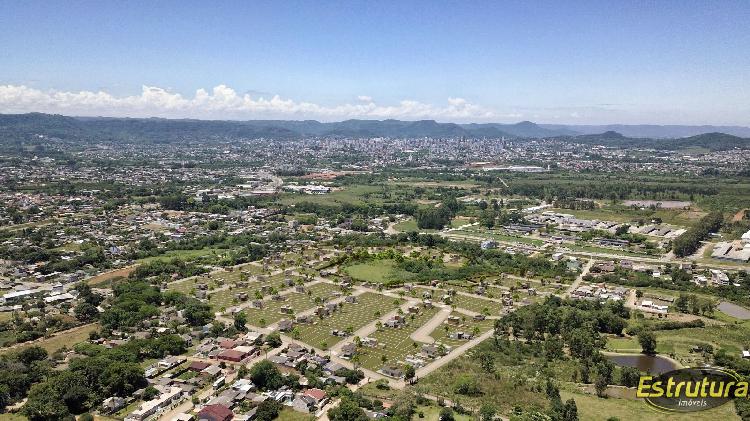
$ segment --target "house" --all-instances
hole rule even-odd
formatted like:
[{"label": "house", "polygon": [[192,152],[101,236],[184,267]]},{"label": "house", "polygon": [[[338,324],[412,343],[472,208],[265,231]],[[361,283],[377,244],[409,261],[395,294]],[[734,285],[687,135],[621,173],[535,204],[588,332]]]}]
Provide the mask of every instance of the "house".
[{"label": "house", "polygon": [[343,358],[349,358],[353,357],[356,353],[357,348],[355,344],[353,343],[348,343],[342,346],[340,356]]},{"label": "house", "polygon": [[247,357],[248,353],[238,349],[228,349],[221,352],[216,358],[221,360],[238,363]]},{"label": "house", "polygon": [[711,277],[711,281],[713,285],[718,286],[726,286],[731,285],[727,274],[720,270],[716,269],[710,269]]},{"label": "house", "polygon": [[104,400],[102,404],[102,408],[105,413],[112,413],[116,412],[122,408],[126,407],[126,401],[122,398],[117,396],[113,396],[108,398]]},{"label": "house", "polygon": [[312,388],[306,390],[303,394],[303,396],[311,397],[314,401],[315,406],[320,407],[324,406],[328,400],[327,393],[323,390],[316,388]]},{"label": "house", "polygon": [[187,368],[187,369],[191,371],[200,372],[204,370],[210,366],[211,364],[206,362],[198,361],[192,361]]},{"label": "house", "polygon": [[292,402],[292,408],[298,412],[307,413],[312,413],[316,411],[315,400],[311,397],[301,394],[296,397]]},{"label": "house", "polygon": [[421,349],[421,353],[425,356],[429,358],[435,358],[439,357],[443,354],[442,353],[439,347],[433,344],[424,344]]},{"label": "house", "polygon": [[291,320],[285,319],[282,320],[278,322],[278,329],[285,332],[290,331],[294,328],[294,324]]},{"label": "house", "polygon": [[183,394],[182,389],[178,387],[169,387],[155,386],[160,390],[161,394],[154,399],[144,402],[135,410],[128,415],[125,419],[125,421],[143,421],[149,418],[164,408],[168,407],[174,402],[180,399]]},{"label": "house", "polygon": [[403,378],[404,374],[402,370],[400,368],[391,366],[385,366],[379,371],[384,375],[385,375],[389,377],[397,378],[398,379]]},{"label": "house", "polygon": [[361,345],[369,347],[373,347],[373,348],[378,346],[378,342],[377,339],[370,337],[366,337],[361,339]]},{"label": "house", "polygon": [[222,405],[216,404],[214,405],[208,405],[199,411],[197,415],[197,421],[229,421],[233,419],[234,414],[230,409]]},{"label": "house", "polygon": [[221,373],[221,368],[217,365],[211,365],[200,372],[202,373],[200,374],[211,378],[213,378],[217,376]]}]

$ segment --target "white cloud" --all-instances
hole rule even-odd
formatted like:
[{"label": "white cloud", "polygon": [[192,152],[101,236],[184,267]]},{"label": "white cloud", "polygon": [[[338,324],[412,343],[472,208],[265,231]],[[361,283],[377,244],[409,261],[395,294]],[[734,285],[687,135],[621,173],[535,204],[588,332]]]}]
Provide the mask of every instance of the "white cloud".
[{"label": "white cloud", "polygon": [[448,98],[447,104],[439,106],[412,100],[403,100],[393,105],[379,105],[369,96],[358,96],[359,103],[328,106],[282,98],[278,96],[254,96],[249,93],[239,94],[233,89],[225,85],[219,85],[210,90],[198,89],[191,98],[159,87],[143,86],[139,95],[117,97],[103,90],[71,92],[51,90],[45,91],[21,85],[0,85],[0,113],[44,112],[86,116],[112,116],[234,119],[282,118],[295,119],[315,118],[328,121],[350,118],[384,119],[389,118],[412,119],[431,119],[457,121],[485,121],[508,116],[499,114],[461,98]]}]

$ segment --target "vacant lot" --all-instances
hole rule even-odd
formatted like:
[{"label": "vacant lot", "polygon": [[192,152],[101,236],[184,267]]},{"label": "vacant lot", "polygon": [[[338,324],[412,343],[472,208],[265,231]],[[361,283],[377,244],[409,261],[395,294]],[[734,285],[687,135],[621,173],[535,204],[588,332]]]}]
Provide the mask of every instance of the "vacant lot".
[{"label": "vacant lot", "polygon": [[128,276],[135,270],[136,265],[131,266],[115,270],[103,273],[93,277],[87,280],[87,283],[93,287],[100,287],[105,285],[112,280],[119,277],[123,278]]},{"label": "vacant lot", "polygon": [[614,417],[624,420],[633,419],[649,420],[653,419],[678,421],[689,420],[693,421],[734,420],[740,419],[735,412],[733,402],[714,409],[690,413],[672,414],[658,413],[648,407],[643,401],[611,398],[598,398],[597,396],[560,390],[562,401],[572,398],[576,401],[579,419],[583,421],[598,421]]},{"label": "vacant lot", "polygon": [[92,324],[86,325],[67,330],[68,331],[59,332],[53,336],[48,338],[21,344],[11,348],[0,350],[0,355],[12,351],[14,352],[32,346],[39,346],[47,350],[50,354],[65,347],[71,348],[76,344],[88,340],[90,332],[98,330],[100,326],[96,323]]},{"label": "vacant lot", "polygon": [[407,281],[412,275],[398,268],[396,262],[390,259],[378,259],[347,266],[343,270],[354,279],[366,282],[383,283],[384,284]]}]

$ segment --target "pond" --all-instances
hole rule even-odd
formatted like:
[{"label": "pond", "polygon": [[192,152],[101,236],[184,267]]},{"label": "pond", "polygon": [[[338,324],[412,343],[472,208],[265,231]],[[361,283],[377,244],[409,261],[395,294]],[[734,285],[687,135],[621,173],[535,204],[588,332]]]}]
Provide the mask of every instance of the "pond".
[{"label": "pond", "polygon": [[750,320],[750,311],[746,308],[737,305],[729,302],[724,301],[719,304],[717,308],[724,313],[732,317],[743,320]]},{"label": "pond", "polygon": [[615,364],[619,366],[635,367],[644,372],[649,372],[652,374],[659,374],[679,368],[673,361],[665,357],[657,355],[653,356],[641,354],[605,354],[606,357]]}]

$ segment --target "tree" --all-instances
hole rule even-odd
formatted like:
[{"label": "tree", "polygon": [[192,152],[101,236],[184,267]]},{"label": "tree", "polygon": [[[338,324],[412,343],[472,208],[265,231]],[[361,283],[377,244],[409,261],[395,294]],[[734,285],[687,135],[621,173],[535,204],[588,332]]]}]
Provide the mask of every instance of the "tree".
[{"label": "tree", "polygon": [[27,366],[31,365],[35,361],[39,361],[44,360],[48,357],[48,353],[45,349],[38,346],[33,346],[24,349],[18,353],[17,359],[22,363]]},{"label": "tree", "polygon": [[115,361],[106,368],[102,374],[101,382],[106,395],[127,396],[131,395],[135,391],[145,386],[148,384],[142,369],[139,364],[135,363]]},{"label": "tree", "polygon": [[283,407],[281,404],[271,399],[263,401],[257,408],[256,415],[256,421],[271,421],[275,419]]},{"label": "tree", "polygon": [[493,355],[489,352],[481,352],[479,356],[480,365],[485,373],[491,374],[495,372],[495,364]]},{"label": "tree", "polygon": [[282,341],[279,333],[277,332],[272,332],[267,335],[265,340],[266,344],[270,346],[272,348],[277,348],[282,345]]},{"label": "tree", "polygon": [[653,333],[649,330],[643,329],[638,334],[638,340],[642,348],[642,352],[650,355],[655,354],[657,344],[656,339]]},{"label": "tree", "polygon": [[440,412],[439,417],[439,421],[454,421],[454,416],[453,411],[451,408],[447,407],[443,407]]},{"label": "tree", "polygon": [[196,300],[192,300],[186,306],[183,313],[186,320],[191,326],[203,326],[213,320],[213,313],[210,306],[204,303],[202,303]]},{"label": "tree", "polygon": [[414,378],[416,374],[415,368],[411,365],[406,365],[404,371],[404,378],[411,383]]},{"label": "tree", "polygon": [[93,305],[85,301],[80,303],[75,307],[74,312],[77,319],[83,322],[87,322],[95,319],[99,314],[97,308]]},{"label": "tree", "polygon": [[70,414],[68,409],[61,399],[54,387],[50,382],[44,382],[32,386],[27,401],[22,410],[22,414],[26,416],[31,421],[61,420]]},{"label": "tree", "polygon": [[637,386],[640,378],[640,374],[639,370],[633,367],[622,367],[620,374],[620,385],[628,387],[633,387]]},{"label": "tree", "polygon": [[279,370],[274,364],[267,360],[262,360],[253,366],[250,371],[250,378],[252,381],[258,388],[263,389],[273,390],[277,389],[283,385],[284,381]]},{"label": "tree", "polygon": [[577,406],[574,399],[570,397],[565,403],[563,410],[563,416],[562,421],[578,421]]},{"label": "tree", "polygon": [[242,332],[246,331],[247,315],[242,311],[235,313],[233,323],[234,321],[234,326],[237,330]]},{"label": "tree", "polygon": [[479,414],[480,421],[493,421],[496,413],[496,410],[494,406],[490,404],[484,404],[480,407]]},{"label": "tree", "polygon": [[364,412],[354,400],[348,397],[343,397],[339,405],[336,407],[328,411],[328,417],[330,421],[367,421],[368,418]]},{"label": "tree", "polygon": [[159,394],[158,390],[152,386],[149,386],[144,389],[142,396],[142,399],[145,401],[151,400]]}]

